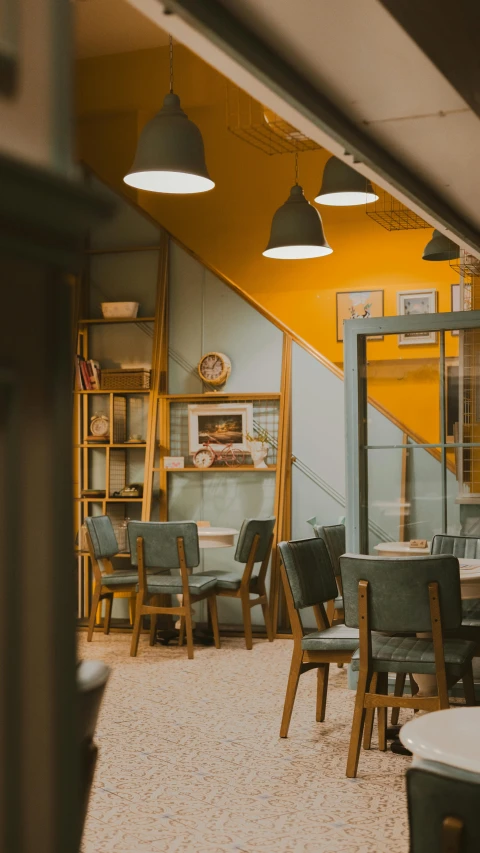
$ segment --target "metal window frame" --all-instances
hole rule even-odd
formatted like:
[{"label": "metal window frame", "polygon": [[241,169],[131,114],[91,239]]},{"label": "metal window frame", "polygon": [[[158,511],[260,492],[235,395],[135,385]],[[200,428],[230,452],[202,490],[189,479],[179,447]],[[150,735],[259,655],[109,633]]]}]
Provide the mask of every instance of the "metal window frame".
[{"label": "metal window frame", "polygon": [[348,552],[367,553],[368,545],[368,461],[367,424],[368,413],[366,341],[369,336],[400,334],[411,332],[440,332],[440,404],[441,426],[440,442],[436,446],[441,449],[442,508],[442,526],[446,533],[446,452],[454,446],[446,441],[445,414],[445,355],[444,332],[480,328],[480,311],[463,311],[410,316],[374,318],[346,321],[344,327],[344,374],[346,437],[346,542]]}]

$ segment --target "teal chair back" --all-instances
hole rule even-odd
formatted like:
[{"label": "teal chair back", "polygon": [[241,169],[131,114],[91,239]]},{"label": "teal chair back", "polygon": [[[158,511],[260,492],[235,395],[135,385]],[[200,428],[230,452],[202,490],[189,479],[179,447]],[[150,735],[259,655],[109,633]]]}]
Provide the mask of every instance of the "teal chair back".
[{"label": "teal chair back", "polygon": [[332,564],[336,576],[340,576],[340,557],[346,552],[346,533],[344,524],[326,526],[314,525],[315,536],[321,539],[325,542]]},{"label": "teal chair back", "polygon": [[291,591],[295,608],[298,610],[334,599],[337,595],[337,585],[330,558],[324,540],[317,538],[297,540],[281,542],[278,546]]},{"label": "teal chair back", "polygon": [[128,533],[132,565],[138,565],[137,544],[137,538],[142,537],[144,541],[144,568],[176,569],[180,567],[177,543],[177,538],[183,538],[186,568],[196,568],[200,562],[198,532],[197,524],[193,521],[175,522],[139,522],[133,521],[128,523]]},{"label": "teal chair back", "polygon": [[94,551],[95,558],[99,560],[112,557],[119,552],[118,544],[111,520],[107,515],[101,516],[86,517],[85,522],[91,541]]},{"label": "teal chair back", "polygon": [[433,537],[431,548],[431,555],[438,555],[449,554],[459,558],[480,559],[480,539],[476,537],[450,535],[444,534],[438,534]]},{"label": "teal chair back", "polygon": [[480,822],[478,817],[480,798],[480,777],[448,767],[435,765],[432,771],[421,767],[409,769],[406,774],[409,824],[410,830],[410,852],[417,853],[476,853],[480,850]]},{"label": "teal chair back", "polygon": [[350,627],[359,627],[358,604],[358,587],[361,580],[368,581],[369,626],[372,631],[399,633],[411,633],[431,631],[431,622],[428,583],[438,582],[442,626],[443,630],[457,630],[462,622],[459,564],[457,558],[448,555],[405,558],[386,558],[346,554],[340,558],[345,614],[345,624]]},{"label": "teal chair back", "polygon": [[242,524],[237,543],[234,559],[238,562],[245,563],[248,561],[254,537],[258,534],[260,536],[255,553],[255,562],[263,562],[269,551],[272,536],[276,521],[275,517],[269,517],[264,519],[245,519]]}]

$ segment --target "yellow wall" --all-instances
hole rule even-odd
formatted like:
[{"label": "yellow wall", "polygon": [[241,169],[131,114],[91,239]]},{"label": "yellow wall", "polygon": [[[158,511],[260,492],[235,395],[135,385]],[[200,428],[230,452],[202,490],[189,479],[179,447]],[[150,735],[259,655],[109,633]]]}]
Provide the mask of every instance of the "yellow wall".
[{"label": "yellow wall", "polygon": [[[239,285],[288,326],[333,362],[343,363],[343,345],[336,340],[336,291],[383,289],[385,315],[396,315],[396,291],[421,288],[437,288],[439,311],[450,311],[450,284],[458,279],[447,263],[426,263],[420,258],[431,231],[388,232],[366,216],[364,208],[320,208],[327,238],[335,252],[329,257],[314,260],[278,261],[261,256],[267,243],[273,212],[285,201],[294,179],[293,155],[268,156],[226,130],[225,79],[183,47],[175,47],[175,87],[184,108],[202,130],[209,170],[217,185],[212,192],[190,197],[164,196],[133,191],[121,181],[133,159],[137,132],[159,107],[168,88],[168,48],[164,48],[79,61],[77,79],[78,155],[109,183],[128,194],[194,252]],[[438,408],[436,385],[418,365],[418,359],[438,357],[437,346],[398,346],[396,338],[369,343],[369,360],[386,362],[378,375],[372,370],[369,393],[412,429],[432,440],[438,433]],[[300,155],[300,181],[310,201],[318,191],[327,151],[312,151]],[[457,355],[458,340],[448,335],[447,355]],[[384,377],[390,372],[396,376],[389,382]],[[401,358],[403,365],[393,365]]]}]

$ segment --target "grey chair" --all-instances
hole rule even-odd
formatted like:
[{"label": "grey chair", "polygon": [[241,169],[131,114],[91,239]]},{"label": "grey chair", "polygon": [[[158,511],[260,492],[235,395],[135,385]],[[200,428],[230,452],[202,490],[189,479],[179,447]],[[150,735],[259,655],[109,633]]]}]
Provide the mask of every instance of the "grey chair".
[{"label": "grey chair", "polygon": [[344,615],[342,586],[340,568],[340,557],[346,552],[346,532],[344,524],[324,526],[313,525],[315,536],[324,540],[331,560],[337,583],[338,590],[338,594],[334,601],[329,602],[329,609],[327,609],[327,614],[332,625],[338,619],[343,622]]},{"label": "grey chair", "polygon": [[[352,669],[359,674],[347,767],[347,777],[356,777],[366,712],[378,711],[380,750],[386,750],[386,712],[388,707],[403,707],[430,711],[449,708],[448,688],[462,678],[467,705],[475,705],[472,663],[476,645],[468,640],[443,638],[443,631],[455,632],[460,626],[462,618],[458,559],[452,556],[430,556],[405,559],[373,557],[347,554],[340,558],[343,587],[346,625],[360,628],[360,644],[352,659]],[[432,696],[388,696],[388,672],[429,674],[436,676],[437,692]],[[407,636],[422,634],[427,633],[427,637]]]},{"label": "grey chair", "polygon": [[[433,537],[431,548],[431,553],[436,555],[451,554],[460,559],[480,559],[480,538],[467,536],[439,534]],[[467,599],[462,601],[462,623],[459,634],[463,638],[470,639],[477,643],[477,650],[480,654],[480,599]]]},{"label": "grey chair", "polygon": [[96,619],[98,606],[102,600],[105,600],[104,634],[108,634],[110,630],[111,615],[113,600],[116,593],[122,593],[123,598],[127,592],[134,594],[138,580],[138,573],[134,570],[114,570],[112,562],[112,558],[120,551],[110,517],[106,516],[85,517],[87,545],[92,563],[94,578],[94,583],[88,629],[87,640],[92,640]]},{"label": "grey chair", "polygon": [[[132,565],[138,565],[138,581],[135,619],[130,652],[131,656],[137,656],[142,617],[150,615],[150,646],[154,643],[157,614],[177,615],[181,618],[180,645],[183,641],[183,624],[186,630],[188,659],[194,659],[191,605],[206,598],[208,603],[216,648],[220,648],[220,643],[216,602],[216,578],[200,574],[189,574],[188,570],[198,567],[200,561],[198,535],[196,522],[129,522],[128,532]],[[164,569],[180,569],[180,576],[161,575],[147,576],[147,568]],[[167,603],[171,595],[183,595],[182,602],[175,605]]]},{"label": "grey chair", "polygon": [[[337,584],[325,542],[321,537],[280,543],[278,547],[281,555],[281,570],[294,644],[280,731],[280,737],[287,737],[300,675],[311,669],[317,669],[317,687],[316,720],[321,723],[325,717],[329,670],[329,663],[349,663],[359,643],[359,631],[340,625],[331,627],[323,603],[334,599],[337,594]],[[318,630],[305,634],[300,611],[312,606]]]},{"label": "grey chair", "polygon": [[94,742],[95,729],[106,685],[111,670],[104,663],[96,661],[84,661],[78,665],[76,674],[77,688],[77,726],[80,755],[80,825],[82,832],[87,812],[88,804],[99,750]]},{"label": "grey chair", "polygon": [[408,770],[406,775],[410,837],[410,852],[415,853],[477,853],[480,849],[480,823],[478,817],[480,798],[480,776],[445,765],[422,762],[423,766],[414,767]]},{"label": "grey chair", "polygon": [[[212,569],[204,573],[198,573],[197,577],[205,576],[215,577],[217,582],[216,595],[219,596],[240,599],[241,603],[246,645],[247,650],[251,650],[253,643],[252,637],[251,608],[260,604],[262,608],[268,640],[273,642],[273,627],[270,613],[265,580],[270,559],[273,540],[273,534],[276,518],[271,517],[263,519],[245,519],[242,524],[234,557],[235,562],[245,565],[241,574],[235,572]],[[255,566],[260,563],[259,571],[255,571]]]}]

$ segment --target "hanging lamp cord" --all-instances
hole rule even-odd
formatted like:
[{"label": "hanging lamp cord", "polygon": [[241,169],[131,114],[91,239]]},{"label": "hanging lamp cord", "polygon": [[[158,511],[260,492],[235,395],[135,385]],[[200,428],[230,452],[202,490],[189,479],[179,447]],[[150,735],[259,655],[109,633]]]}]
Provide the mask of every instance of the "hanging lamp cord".
[{"label": "hanging lamp cord", "polygon": [[173,71],[173,39],[171,35],[169,37],[169,63],[170,85],[170,94],[174,93],[173,92],[173,84],[174,80]]},{"label": "hanging lamp cord", "polygon": [[295,185],[299,186],[298,185],[298,151],[295,151]]}]

